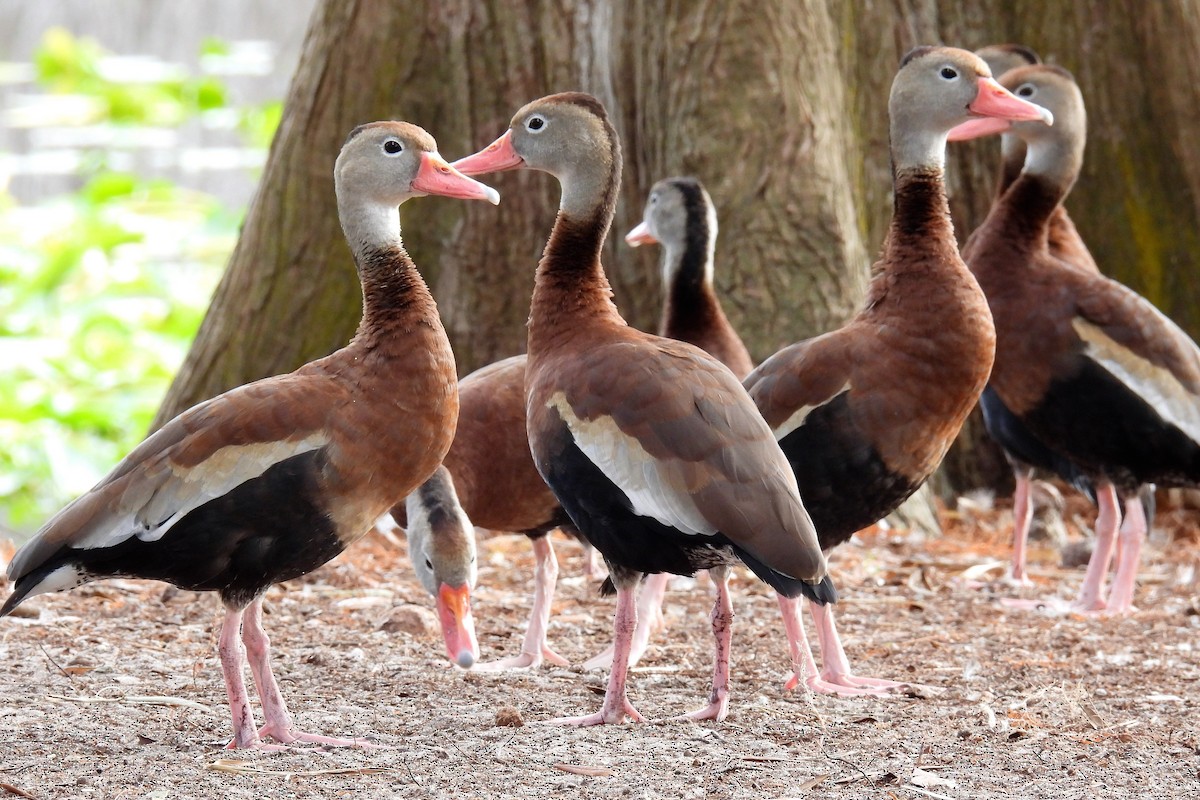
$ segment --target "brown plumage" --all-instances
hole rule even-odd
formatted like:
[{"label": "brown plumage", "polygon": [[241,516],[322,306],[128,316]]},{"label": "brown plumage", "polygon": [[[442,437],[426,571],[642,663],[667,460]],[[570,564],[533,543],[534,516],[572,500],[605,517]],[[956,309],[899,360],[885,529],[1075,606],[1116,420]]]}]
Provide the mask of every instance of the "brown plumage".
[{"label": "brown plumage", "polygon": [[[436,476],[424,485],[430,490],[409,495],[409,509],[435,499],[447,508],[460,501],[470,521],[488,529],[523,532],[530,537],[535,553],[533,601],[520,654],[477,665],[480,670],[521,669],[535,667],[546,661],[563,666],[568,662],[547,645],[547,632],[558,567],[548,532],[556,526],[572,536],[579,534],[534,466],[525,425],[525,358],[522,354],[482,368],[461,380],[459,429],[444,463],[454,480],[438,491],[431,488]],[[639,242],[661,239],[664,246],[664,303],[660,333],[703,348],[742,378],[752,367],[748,352],[724,314],[712,285],[712,258],[716,232],[715,208],[697,180],[684,178],[661,181],[652,190],[645,221],[654,227],[634,237]],[[652,631],[661,621],[661,602],[666,575],[648,577],[641,594],[639,619],[629,663],[636,663]],[[431,573],[465,572],[461,562],[466,550],[432,553],[423,549],[428,538],[420,521],[408,524],[411,553],[415,534],[419,542],[413,558],[419,573],[424,563]],[[439,610],[448,643],[474,639],[457,617],[441,608],[441,593],[430,589],[439,600]],[[469,525],[456,531],[451,524],[441,538],[464,542],[472,537]],[[465,667],[472,661],[457,644],[448,644],[451,658]],[[609,665],[611,650],[586,662],[587,668]],[[403,520],[405,509],[398,506],[392,514]],[[441,579],[430,578],[428,586],[440,587]]]},{"label": "brown plumage", "polygon": [[[99,484],[55,516],[16,554],[7,572],[16,585],[0,616],[31,595],[73,587],[89,580],[116,575],[164,580],[188,589],[218,591],[227,609],[219,648],[236,732],[231,747],[265,747],[260,737],[269,736],[285,744],[300,740],[334,744],[357,744],[296,731],[271,671],[267,641],[261,627],[261,597],[269,585],[308,573],[365,533],[377,517],[434,471],[450,444],[458,408],[454,361],[432,297],[401,244],[396,206],[417,193],[497,200],[495,192],[447,167],[429,134],[407,123],[385,122],[359,127],[349,137],[334,167],[339,213],[363,286],[364,315],[356,335],[344,349],[290,373],[239,387],[185,411],[139,445]],[[257,732],[241,673],[247,650],[267,724]]]},{"label": "brown plumage", "polygon": [[[1014,472],[1015,488],[1013,499],[1013,554],[1008,580],[1017,585],[1029,585],[1026,567],[1027,541],[1034,520],[1033,477],[1035,469],[1053,472],[1091,497],[1095,497],[1094,487],[1076,464],[1041,444],[1003,403],[992,387],[988,386],[979,398],[986,431],[1001,447]],[[1065,264],[1096,273],[1100,271],[1063,205],[1056,206],[1047,224],[1048,250]],[[1008,133],[1001,136],[1001,161],[993,202],[998,202],[1023,170],[1026,153],[1025,143],[1018,135]],[[989,64],[994,75],[1001,76],[1012,69],[1042,63],[1036,53],[1022,45],[990,45],[976,52]],[[973,258],[978,239],[972,235],[963,247],[963,258],[968,262]]]},{"label": "brown plumage", "polygon": [[[990,302],[997,327],[997,356],[990,383],[1004,404],[1040,443],[1076,464],[1095,485],[1100,511],[1096,546],[1075,611],[1123,613],[1131,610],[1139,555],[1146,528],[1145,511],[1137,493],[1141,484],[1195,485],[1200,479],[1200,349],[1174,324],[1133,291],[1094,272],[1066,264],[1049,250],[1049,221],[1073,185],[1081,168],[1086,131],[1086,114],[1081,93],[1069,73],[1055,66],[1028,66],[1008,72],[1003,83],[1056,112],[1054,127],[1020,124],[1010,127],[1028,146],[1024,169],[973,236],[970,264]],[[1121,549],[1112,594],[1105,598],[1104,583],[1120,527]],[[975,124],[959,128],[954,135],[962,139],[1001,131],[1000,127]],[[1122,527],[1118,496],[1125,500],[1125,523]]]},{"label": "brown plumage", "polygon": [[[895,202],[892,220],[861,311],[841,329],[789,346],[767,359],[744,382],[787,455],[824,549],[834,547],[897,508],[938,466],[984,386],[993,358],[994,334],[986,300],[958,253],[943,183],[946,135],[954,126],[976,115],[1037,118],[1045,112],[997,86],[984,62],[973,54],[952,48],[920,48],[907,55],[894,79],[889,104]],[[796,667],[791,687],[807,672],[810,689],[843,694],[874,693],[900,684],[852,676],[828,609],[813,608],[825,669],[818,675],[793,604],[781,601]]]},{"label": "brown plumage", "polygon": [[825,602],[834,599],[824,563],[787,463],[733,373],[694,346],[638,332],[627,326],[610,300],[611,292],[598,256],[612,217],[621,164],[618,139],[602,106],[591,96],[568,92],[537,100],[517,112],[507,133],[483,151],[456,162],[468,174],[527,166],[552,173],[562,185],[560,210],[537,272],[530,318],[526,405],[531,449],[538,468],[585,537],[604,555],[617,590],[615,658],[603,707],[596,715],[560,721],[571,724],[601,724],[641,718],[624,693],[629,639],[635,621],[634,590],[643,572],[690,573],[699,568],[715,568],[719,595],[712,619],[717,652],[710,703],[692,718],[723,718],[727,705],[731,613],[725,575],[734,552],[771,585],[791,595],[804,593]]}]

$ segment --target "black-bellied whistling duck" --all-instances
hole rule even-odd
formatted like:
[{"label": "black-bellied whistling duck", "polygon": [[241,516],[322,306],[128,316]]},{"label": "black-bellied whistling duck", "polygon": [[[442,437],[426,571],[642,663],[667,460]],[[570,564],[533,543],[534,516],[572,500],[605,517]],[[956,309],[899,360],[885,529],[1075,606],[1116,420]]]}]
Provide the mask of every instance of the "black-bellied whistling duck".
[{"label": "black-bellied whistling duck", "polygon": [[[720,360],[741,380],[753,369],[753,363],[745,345],[726,317],[713,285],[714,255],[718,231],[716,208],[704,187],[696,178],[674,177],[658,181],[649,191],[642,221],[625,236],[625,242],[634,247],[655,242],[663,247],[661,260],[664,304],[658,335],[694,344]],[[651,635],[663,625],[662,605],[670,576],[667,572],[645,576],[638,597],[638,622],[632,638],[629,665],[637,664],[647,647]],[[612,646],[583,664],[586,669],[611,667]]]},{"label": "black-bellied whistling duck", "polygon": [[563,724],[589,725],[642,719],[625,694],[628,657],[636,617],[635,594],[642,573],[668,572],[684,575],[708,567],[719,591],[712,618],[717,650],[709,704],[688,717],[722,719],[727,711],[732,614],[727,585],[729,567],[739,556],[758,576],[789,597],[803,594],[823,603],[836,599],[816,537],[785,458],[732,371],[692,345],[639,332],[626,324],[615,307],[600,258],[602,245],[612,220],[621,167],[620,143],[602,105],[588,94],[564,93],[536,100],[518,111],[506,132],[485,150],[455,162],[467,175],[524,167],[549,172],[560,181],[562,195],[554,228],[537,269],[529,324],[526,408],[531,448],[537,467],[583,535],[605,557],[617,594],[613,664],[602,709],[593,715],[559,720]]},{"label": "black-bellied whistling duck", "polygon": [[[354,129],[338,156],[334,171],[340,221],[354,256],[364,291],[364,315],[355,337],[345,348],[290,373],[241,386],[183,412],[145,440],[92,489],[55,515],[16,555],[7,569],[15,589],[0,610],[2,617],[28,597],[109,576],[158,579],[192,590],[218,592],[226,608],[218,649],[235,731],[230,747],[279,749],[261,740],[268,736],[285,745],[297,741],[359,746],[365,742],[302,733],[295,728],[270,666],[269,642],[261,624],[263,594],[271,584],[299,577],[328,561],[369,530],[377,517],[431,474],[451,444],[458,404],[454,359],[432,297],[402,245],[397,206],[413,196],[432,194],[499,201],[496,192],[447,166],[426,131],[403,122],[377,122]],[[247,655],[267,723],[256,730],[242,671]]]},{"label": "black-bellied whistling duck", "polygon": [[[981,395],[980,404],[986,430],[1001,447],[1014,472],[1015,483],[1013,516],[1014,520],[1012,561],[1008,580],[1017,585],[1030,585],[1027,573],[1027,544],[1034,511],[1032,484],[1034,469],[1041,469],[1056,474],[1095,501],[1095,491],[1091,482],[1078,466],[1040,442],[1003,403],[990,384]],[[1065,264],[1098,274],[1099,268],[1064,207],[1061,203],[1050,216],[1047,227],[1047,243],[1049,252]],[[1001,134],[1001,162],[994,198],[996,203],[1021,173],[1026,155],[1025,141],[1012,132]],[[976,52],[989,64],[994,75],[1001,76],[1012,69],[1042,63],[1035,51],[1020,45],[1006,44],[985,47]],[[1143,488],[1140,494],[1148,521],[1153,516],[1154,498],[1152,485]],[[971,262],[977,237],[969,237],[962,251],[965,262]]]},{"label": "black-bellied whistling duck", "polygon": [[[1040,443],[1006,407],[992,388],[987,385],[979,399],[987,432],[1001,447],[1014,473],[1015,485],[1013,500],[1013,544],[1012,561],[1008,579],[1016,585],[1029,585],[1026,567],[1027,541],[1034,514],[1032,483],[1035,468],[1053,472],[1092,498],[1095,490],[1077,466]],[[1064,207],[1060,205],[1051,218],[1048,232],[1050,249],[1059,259],[1098,273],[1098,268],[1078,234]],[[1000,44],[979,49],[976,53],[988,63],[993,75],[1000,76],[1014,68],[1041,63],[1040,57],[1032,49],[1016,44]],[[997,201],[1020,174],[1025,158],[1025,144],[1019,137],[1011,133],[1001,136],[1001,163],[994,196]],[[973,242],[969,237],[962,250],[964,260],[970,261]]]},{"label": "black-bellied whistling duck", "polygon": [[[488,365],[464,377],[459,384],[460,411],[456,436],[444,459],[443,466],[425,485],[408,496],[406,507],[393,508],[393,515],[406,530],[411,541],[432,541],[435,537],[430,528],[432,506],[460,508],[464,516],[445,517],[446,530],[438,532],[437,539],[458,542],[473,538],[474,524],[494,530],[519,532],[529,536],[535,552],[534,597],[520,655],[475,665],[482,670],[531,668],[547,661],[560,666],[569,664],[547,644],[547,630],[559,567],[548,534],[557,527],[571,533],[574,529],[558,501],[536,469],[529,447],[525,417],[525,388],[526,356],[519,355]],[[478,650],[467,654],[461,647],[466,638],[456,609],[469,608],[469,595],[461,586],[452,590],[429,590],[438,600],[439,615],[451,660],[468,667],[478,658]],[[459,573],[467,567],[468,552],[461,547],[444,552],[446,565],[434,559],[428,568],[452,569],[457,557]]]},{"label": "black-bellied whistling duck", "polygon": [[[536,667],[546,661],[562,666],[568,663],[547,644],[547,632],[558,567],[548,532],[556,526],[573,536],[578,533],[534,466],[525,425],[524,385],[526,360],[522,354],[483,368],[460,380],[460,415],[455,440],[444,462],[455,479],[450,488],[436,474],[428,483],[440,482],[441,491],[415,492],[408,500],[410,538],[427,539],[422,521],[413,519],[413,505],[438,496],[449,505],[446,489],[456,488],[470,520],[486,528],[523,532],[531,538],[535,554],[535,581],[530,615],[520,654],[476,665],[485,671]],[[659,334],[697,345],[726,364],[740,379],[753,368],[748,353],[725,316],[712,285],[712,255],[717,231],[715,210],[704,188],[692,178],[675,178],[656,183],[647,205],[646,222],[626,237],[633,244],[659,239],[664,243],[664,304]],[[631,646],[630,664],[636,663],[645,649],[651,633],[661,624],[661,603],[669,575],[660,573],[646,577],[639,594],[638,623]],[[442,546],[443,559],[433,558],[429,569],[452,570],[454,557],[463,558],[465,550]],[[447,641],[464,639],[456,615],[440,612]],[[609,667],[612,648],[584,663],[585,668]],[[471,528],[440,531],[439,539],[456,541],[469,537]],[[700,220],[700,224],[685,221],[687,213]]]},{"label": "black-bellied whistling duck", "polygon": [[[1076,611],[1122,613],[1131,611],[1141,545],[1146,531],[1145,508],[1137,490],[1146,483],[1188,487],[1200,481],[1200,348],[1181,330],[1137,293],[1092,271],[1069,265],[1049,251],[1049,221],[1069,192],[1081,169],[1086,132],[1084,99],[1069,72],[1054,66],[1028,66],[1009,71],[1002,81],[1016,93],[1046,106],[1057,115],[1054,127],[1019,122],[1010,126],[970,124],[958,127],[951,136],[957,140],[1008,130],[1024,139],[1028,151],[1023,170],[972,237],[970,266],[988,297],[997,327],[997,356],[990,383],[1004,404],[1041,443],[1079,466],[1095,486],[1099,508],[1095,547],[1080,594],[1070,608]],[[1106,575],[1120,530],[1120,549],[1112,593],[1105,598]],[[1124,525],[1119,499],[1124,500]]]},{"label": "black-bellied whistling duck", "polygon": [[[477,578],[476,546],[473,527],[459,500],[452,475],[442,462],[432,475],[406,498],[406,514],[397,520],[406,529],[408,554],[419,581],[434,599],[447,653],[451,661],[466,669],[479,659],[479,649],[469,601]],[[400,512],[398,507],[393,507],[393,516]]]},{"label": "black-bellied whistling duck", "polygon": [[713,284],[714,256],[718,232],[716,209],[704,186],[694,177],[674,177],[658,181],[649,192],[642,221],[624,237],[631,246],[657,242],[662,245],[662,282],[665,300],[658,335],[694,344],[721,361],[740,379],[749,374],[754,365],[744,343],[727,319]]},{"label": "black-bellied whistling duck", "polygon": [[[986,300],[958,253],[946,199],[943,175],[947,132],[976,115],[1042,120],[1048,113],[1000,88],[981,59],[965,50],[925,46],[906,54],[892,84],[889,106],[894,189],[893,218],[869,287],[864,308],[843,328],[790,346],[769,357],[744,382],[787,456],[824,549],[835,547],[894,510],[927,479],[942,459],[985,385],[993,357],[994,334]],[[813,691],[847,694],[880,693],[901,684],[852,675],[829,609],[812,606],[825,671],[818,675],[793,600],[780,599],[796,671],[788,688],[804,679]]]}]

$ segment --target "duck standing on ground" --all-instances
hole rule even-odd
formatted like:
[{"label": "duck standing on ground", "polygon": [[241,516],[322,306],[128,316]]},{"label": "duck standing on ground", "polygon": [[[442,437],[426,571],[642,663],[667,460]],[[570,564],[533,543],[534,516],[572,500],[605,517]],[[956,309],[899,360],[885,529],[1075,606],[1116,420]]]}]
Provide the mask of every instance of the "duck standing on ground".
[{"label": "duck standing on ground", "polygon": [[605,557],[617,595],[613,666],[601,711],[559,723],[590,725],[643,719],[627,698],[626,683],[630,638],[636,623],[635,590],[644,572],[690,573],[709,568],[719,592],[712,617],[716,651],[710,703],[687,717],[723,719],[727,711],[732,615],[727,583],[729,567],[739,556],[758,576],[789,597],[803,594],[823,603],[836,599],[816,537],[785,458],[734,374],[695,346],[643,333],[628,326],[616,310],[599,255],[613,216],[621,166],[620,143],[602,105],[588,94],[564,93],[536,100],[517,111],[506,133],[482,151],[455,163],[470,175],[524,167],[549,172],[560,181],[562,196],[554,228],[537,269],[529,325],[526,403],[528,432],[536,466],[584,536]]},{"label": "duck standing on ground", "polygon": [[[990,381],[1001,401],[1039,442],[1078,466],[1094,485],[1099,508],[1095,546],[1079,596],[1068,609],[1088,613],[1127,613],[1132,611],[1137,568],[1147,527],[1146,512],[1140,493],[1144,485],[1193,486],[1200,483],[1200,349],[1182,330],[1132,290],[1095,272],[1065,263],[1049,250],[1050,221],[1079,176],[1086,137],[1086,113],[1082,95],[1069,71],[1043,64],[1015,69],[1003,76],[1004,86],[1053,110],[1057,119],[1053,128],[1035,123],[987,124],[976,120],[951,132],[952,141],[1012,130],[1028,148],[1023,170],[972,236],[970,266],[987,296],[997,327],[997,358]],[[1105,598],[1105,578],[1120,532],[1120,549],[1112,593]]]},{"label": "duck standing on ground", "polygon": [[[339,215],[362,281],[365,310],[356,335],[345,348],[287,374],[247,384],[192,407],[149,436],[92,489],[55,515],[14,557],[7,571],[15,589],[0,610],[1,617],[32,595],[72,588],[94,579],[115,576],[160,579],[186,589],[218,592],[226,608],[218,649],[234,726],[233,748],[280,749],[261,740],[268,736],[285,745],[298,741],[350,746],[367,743],[303,733],[295,728],[270,666],[269,641],[262,627],[262,597],[269,585],[302,576],[328,561],[369,530],[378,516],[432,474],[451,443],[458,408],[454,358],[431,295],[401,243],[398,204],[428,193],[498,202],[498,193],[452,169],[438,154],[435,141],[422,129],[403,122],[377,122],[354,129],[343,147],[334,169]],[[267,723],[256,729],[243,676],[247,655]]]},{"label": "duck standing on ground", "polygon": [[[701,182],[692,177],[674,177],[658,181],[649,191],[642,221],[625,236],[625,242],[634,247],[654,243],[660,244],[664,304],[658,335],[694,344],[720,360],[741,380],[753,369],[753,362],[745,345],[726,317],[713,283],[714,257],[718,231],[716,207]],[[662,606],[670,574],[656,573],[644,577],[638,596],[638,622],[632,638],[629,666],[637,664],[647,648],[651,636],[664,626]],[[612,651],[610,647],[583,663],[586,670],[611,667]]]},{"label": "duck standing on ground", "polygon": [[[968,51],[944,47],[920,47],[906,54],[894,79],[889,99],[890,133],[894,188],[894,212],[881,256],[874,267],[864,307],[845,327],[784,348],[763,362],[744,383],[787,456],[825,551],[897,509],[936,469],[980,395],[992,365],[995,336],[985,297],[958,253],[945,191],[944,168],[947,133],[960,123],[977,116],[1049,120],[1046,110],[1016,97],[996,83],[984,61]],[[779,598],[795,666],[789,689],[804,680],[812,691],[842,694],[879,694],[905,684],[853,676],[829,608],[811,606],[825,670],[818,674],[794,600]]]},{"label": "duck standing on ground", "polygon": [[[449,475],[436,475],[408,499],[407,514],[411,552],[418,541],[414,562],[429,575],[425,586],[438,600],[439,614],[453,661],[469,667],[470,655],[457,644],[466,639],[460,615],[448,610],[434,573],[466,575],[469,553],[464,545],[452,546],[447,542],[463,542],[472,536],[471,523],[495,530],[516,530],[530,537],[535,553],[533,602],[520,654],[476,665],[476,670],[491,671],[532,668],[547,662],[564,667],[569,662],[549,647],[546,637],[559,566],[548,533],[556,527],[572,536],[579,534],[534,466],[525,425],[525,357],[521,354],[480,369],[460,381],[460,410],[458,431],[444,462]],[[722,361],[741,379],[753,368],[748,352],[724,314],[712,283],[713,255],[717,231],[716,211],[706,191],[696,179],[683,177],[660,180],[649,192],[644,222],[625,238],[632,244],[662,241],[664,302],[659,334],[694,344]],[[662,625],[661,604],[669,574],[659,573],[645,577],[639,594],[637,627],[631,646],[630,665],[635,664],[645,650],[651,634]],[[433,536],[416,507],[433,503],[448,509],[461,502],[467,516],[441,515],[446,525]],[[612,647],[584,663],[585,668],[606,668],[611,665]],[[404,509],[396,508],[392,514],[402,521]],[[469,607],[469,601],[456,601],[454,608]],[[451,598],[463,597],[461,589],[454,589]],[[424,545],[442,542],[436,549]]]}]

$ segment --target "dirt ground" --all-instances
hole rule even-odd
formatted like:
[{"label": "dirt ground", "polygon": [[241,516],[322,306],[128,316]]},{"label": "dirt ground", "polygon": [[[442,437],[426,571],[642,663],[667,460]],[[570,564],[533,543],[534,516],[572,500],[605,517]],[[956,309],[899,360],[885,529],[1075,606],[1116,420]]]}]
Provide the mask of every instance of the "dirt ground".
[{"label": "dirt ground", "polygon": [[[269,592],[266,626],[274,641],[276,672],[302,729],[339,736],[370,735],[387,749],[246,753],[222,750],[231,730],[215,653],[221,608],[214,597],[136,581],[109,581],[27,602],[25,615],[0,621],[0,798],[308,798],[312,797],[509,798],[568,795],[589,798],[1192,798],[1200,796],[1200,534],[1200,512],[1165,510],[1144,556],[1135,616],[1119,620],[1008,610],[998,600],[1014,591],[990,580],[1001,574],[1011,520],[1004,510],[945,515],[946,535],[929,541],[896,531],[864,534],[834,554],[841,629],[858,674],[913,680],[937,688],[885,699],[814,696],[783,690],[789,661],[774,598],[749,572],[736,574],[732,707],[725,723],[670,722],[569,730],[539,723],[597,709],[605,674],[561,667],[494,675],[465,671],[447,664],[428,602],[400,550],[375,533],[322,570]],[[706,699],[712,659],[709,586],[703,577],[673,583],[666,610],[668,624],[632,675],[631,700],[650,719],[698,708]],[[526,539],[507,535],[482,538],[480,583],[474,605],[484,659],[516,652],[528,607],[531,557]],[[581,549],[571,541],[556,540],[563,568],[550,643],[577,663],[609,641],[612,606],[582,574]],[[1059,569],[1056,552],[1033,547],[1035,588],[1021,594],[1072,596],[1083,571]],[[497,726],[498,710],[516,708],[524,726]],[[1091,518],[1086,504],[1068,512],[1073,530]]]}]

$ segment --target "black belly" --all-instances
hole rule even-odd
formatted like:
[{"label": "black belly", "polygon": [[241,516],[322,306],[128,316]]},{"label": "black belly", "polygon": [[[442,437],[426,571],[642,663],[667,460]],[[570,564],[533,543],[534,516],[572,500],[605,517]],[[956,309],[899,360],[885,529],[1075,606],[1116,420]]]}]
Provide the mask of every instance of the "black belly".
[{"label": "black belly", "polygon": [[813,521],[822,550],[834,547],[849,539],[854,532],[873,524],[894,510],[918,488],[927,476],[915,480],[888,468],[872,444],[853,423],[846,394],[842,394],[829,403],[810,412],[801,426],[783,438],[780,444],[796,476],[801,498]]},{"label": "black belly", "polygon": [[698,570],[728,565],[740,560],[776,591],[789,597],[804,595],[822,604],[836,601],[836,592],[828,576],[816,586],[783,574],[751,556],[719,532],[711,535],[691,535],[635,512],[627,496],[578,448],[563,424],[557,435],[533,442],[538,469],[574,523],[582,539],[602,553],[616,583],[629,585],[637,580],[641,573],[668,573],[691,576]]},{"label": "black belly", "polygon": [[687,535],[656,520],[635,513],[628,498],[572,441],[555,457],[548,461],[544,477],[583,538],[600,552],[608,563],[634,572],[691,575],[698,570],[731,563],[736,560],[724,537]]},{"label": "black belly", "polygon": [[1070,460],[1043,444],[1005,404],[989,383],[984,390],[979,401],[986,430],[993,440],[1000,445],[1015,469],[1040,469],[1057,475],[1093,500],[1095,496],[1092,483],[1080,468]]},{"label": "black belly", "polygon": [[1079,465],[1082,470],[1094,478],[1102,477],[1111,481],[1123,492],[1135,492],[1142,484],[1153,483],[1165,486],[1191,486],[1200,483],[1200,447],[1189,435],[1163,418],[1155,408],[1090,359],[1083,359],[1082,367],[1071,377],[1054,381],[1036,407],[1021,418],[1034,435]]},{"label": "black belly", "polygon": [[122,576],[161,580],[189,590],[218,591],[227,604],[243,607],[272,584],[302,576],[336,556],[344,548],[329,517],[316,501],[324,454],[319,450],[292,457],[275,465],[262,474],[198,508],[176,523],[159,541],[146,542],[133,537],[113,547],[65,551],[53,566],[68,562],[78,563],[93,577]]}]

